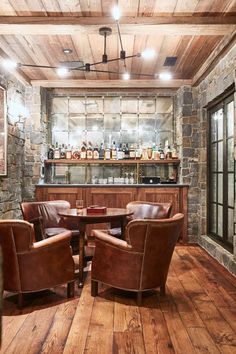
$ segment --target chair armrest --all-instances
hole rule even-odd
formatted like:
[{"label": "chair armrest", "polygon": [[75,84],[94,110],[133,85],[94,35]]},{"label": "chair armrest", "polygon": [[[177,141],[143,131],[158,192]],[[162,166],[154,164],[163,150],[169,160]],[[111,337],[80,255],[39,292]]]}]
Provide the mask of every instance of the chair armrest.
[{"label": "chair armrest", "polygon": [[131,250],[132,248],[132,246],[130,245],[125,241],[112,236],[102,231],[98,230],[94,230],[94,236],[99,240],[110,245],[116,246],[116,247],[127,250]]},{"label": "chair armrest", "polygon": [[33,224],[34,226],[34,230],[35,238],[36,242],[40,241],[46,238],[44,227],[43,220],[42,216],[40,216],[29,220],[29,222]]},{"label": "chair armrest", "polygon": [[51,237],[38,242],[33,243],[32,248],[32,249],[37,250],[44,248],[50,247],[54,245],[55,246],[57,246],[59,244],[65,244],[70,243],[71,235],[72,235],[71,231],[66,231],[62,233]]}]

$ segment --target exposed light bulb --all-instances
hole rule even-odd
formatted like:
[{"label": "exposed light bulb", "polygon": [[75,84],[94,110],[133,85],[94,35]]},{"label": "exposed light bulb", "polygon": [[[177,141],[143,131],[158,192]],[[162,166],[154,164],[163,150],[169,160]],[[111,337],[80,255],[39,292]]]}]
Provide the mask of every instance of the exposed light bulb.
[{"label": "exposed light bulb", "polygon": [[69,70],[68,69],[64,67],[61,67],[57,69],[57,74],[60,76],[66,76],[69,72]]},{"label": "exposed light bulb", "polygon": [[125,80],[129,80],[130,78],[130,74],[127,72],[126,71],[123,75],[123,79]]},{"label": "exposed light bulb", "polygon": [[147,59],[151,59],[155,57],[156,53],[154,49],[145,49],[141,54],[142,58]]},{"label": "exposed light bulb", "polygon": [[159,74],[159,78],[162,80],[168,80],[172,79],[172,77],[171,73],[167,72],[164,72]]},{"label": "exposed light bulb", "polygon": [[112,12],[113,18],[117,21],[120,19],[121,15],[120,9],[117,5],[113,7]]},{"label": "exposed light bulb", "polygon": [[3,60],[2,64],[5,69],[9,70],[17,68],[17,63],[9,59],[5,59],[7,60]]}]

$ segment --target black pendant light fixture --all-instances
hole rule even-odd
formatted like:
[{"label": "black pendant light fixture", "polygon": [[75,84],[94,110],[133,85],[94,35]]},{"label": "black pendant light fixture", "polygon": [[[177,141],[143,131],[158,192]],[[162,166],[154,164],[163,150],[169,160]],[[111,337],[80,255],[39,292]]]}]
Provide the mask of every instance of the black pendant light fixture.
[{"label": "black pendant light fixture", "polygon": [[[76,71],[92,72],[114,74],[121,76],[123,79],[127,80],[131,77],[136,77],[157,78],[157,74],[148,74],[129,72],[127,68],[126,61],[133,58],[137,58],[141,57],[145,59],[152,59],[155,55],[155,51],[152,49],[147,49],[140,53],[135,54],[127,56],[123,44],[122,40],[120,27],[119,23],[120,15],[120,10],[118,6],[113,7],[113,16],[115,20],[117,27],[118,38],[119,38],[120,53],[119,57],[115,58],[109,58],[107,51],[107,41],[108,37],[112,34],[112,28],[104,26],[99,29],[99,34],[104,37],[104,48],[102,57],[101,61],[92,63],[86,62],[85,64],[82,60],[74,61],[68,61],[62,62],[57,66],[44,65],[36,64],[14,63],[9,61],[5,61],[5,66],[12,67],[27,67],[51,69],[55,69],[59,76],[66,76],[69,72]],[[123,61],[123,72],[120,72],[109,70],[104,67],[104,69],[99,69],[95,67],[101,64],[106,64],[117,61]],[[72,50],[70,48],[66,48],[62,50],[66,54],[71,54]],[[166,79],[171,79],[171,75],[169,78],[166,77]]]}]

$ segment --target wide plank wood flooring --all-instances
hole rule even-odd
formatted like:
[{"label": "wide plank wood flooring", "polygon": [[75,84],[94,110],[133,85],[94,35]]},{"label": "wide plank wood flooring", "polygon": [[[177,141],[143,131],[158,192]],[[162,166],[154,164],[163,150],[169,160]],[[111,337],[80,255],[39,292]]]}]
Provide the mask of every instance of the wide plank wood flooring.
[{"label": "wide plank wood flooring", "polygon": [[93,354],[120,353],[181,353],[185,354],[198,353],[236,353],[236,278],[231,275],[202,249],[197,246],[177,246],[171,264],[167,285],[167,294],[164,298],[159,295],[159,290],[144,296],[142,307],[137,307],[134,295],[116,290],[103,286],[99,288],[99,296],[95,298],[90,297],[90,273],[88,272],[83,290],[76,289],[76,295],[74,299],[66,299],[66,287],[59,287],[53,290],[27,296],[26,307],[22,310],[16,310],[16,295],[5,294],[3,304],[3,315],[2,324],[3,328],[1,353],[31,354],[40,353],[60,354],[79,353]]}]

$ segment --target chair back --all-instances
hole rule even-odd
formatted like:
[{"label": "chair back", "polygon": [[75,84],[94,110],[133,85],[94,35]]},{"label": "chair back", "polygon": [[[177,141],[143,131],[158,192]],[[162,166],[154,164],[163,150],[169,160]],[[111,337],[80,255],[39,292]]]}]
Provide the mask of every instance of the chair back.
[{"label": "chair back", "polygon": [[128,242],[132,245],[132,250],[143,254],[141,271],[140,284],[140,289],[151,289],[165,283],[167,276],[170,263],[175,246],[183,226],[184,215],[179,213],[173,217],[168,219],[150,220],[142,220],[138,219],[132,221],[128,224],[126,234]]},{"label": "chair back", "polygon": [[129,203],[128,203],[126,207],[129,211],[133,212],[132,219],[162,219],[169,218],[171,213],[172,205],[171,203],[159,203],[144,201],[134,201]]},{"label": "chair back", "polygon": [[70,203],[66,201],[62,200],[55,200],[55,201],[33,202],[25,202],[21,203],[21,208],[24,220],[30,221],[36,218],[42,217],[44,228],[61,227],[66,227],[64,219],[58,215],[58,212],[65,210],[70,208]]},{"label": "chair back", "polygon": [[25,221],[21,220],[0,220],[0,244],[2,249],[3,257],[3,269],[4,289],[9,289],[20,290],[20,274],[18,254],[27,253],[30,249],[33,243],[34,235],[33,228],[31,224]]}]

